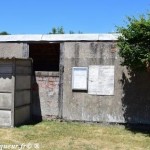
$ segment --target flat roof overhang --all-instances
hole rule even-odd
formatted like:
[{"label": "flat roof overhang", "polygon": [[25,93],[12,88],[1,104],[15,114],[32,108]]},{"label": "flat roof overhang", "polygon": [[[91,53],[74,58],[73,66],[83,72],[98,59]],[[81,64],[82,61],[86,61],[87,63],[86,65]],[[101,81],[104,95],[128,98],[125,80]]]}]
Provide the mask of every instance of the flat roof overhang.
[{"label": "flat roof overhang", "polygon": [[1,44],[3,42],[65,42],[82,41],[117,41],[120,34],[115,33],[109,34],[110,33],[106,34],[42,34],[28,34],[12,35],[0,35],[0,40]]}]

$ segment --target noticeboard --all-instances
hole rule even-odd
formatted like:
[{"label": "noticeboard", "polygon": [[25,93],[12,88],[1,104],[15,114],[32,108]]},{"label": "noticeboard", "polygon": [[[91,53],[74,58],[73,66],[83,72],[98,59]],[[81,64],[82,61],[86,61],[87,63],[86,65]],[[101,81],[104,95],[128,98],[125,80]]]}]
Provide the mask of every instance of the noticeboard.
[{"label": "noticeboard", "polygon": [[97,95],[114,95],[114,66],[99,66],[95,65],[97,66],[89,66],[89,73],[88,90],[88,94]]},{"label": "noticeboard", "polygon": [[87,90],[87,85],[88,71],[88,67],[73,67],[72,70],[72,90]]}]

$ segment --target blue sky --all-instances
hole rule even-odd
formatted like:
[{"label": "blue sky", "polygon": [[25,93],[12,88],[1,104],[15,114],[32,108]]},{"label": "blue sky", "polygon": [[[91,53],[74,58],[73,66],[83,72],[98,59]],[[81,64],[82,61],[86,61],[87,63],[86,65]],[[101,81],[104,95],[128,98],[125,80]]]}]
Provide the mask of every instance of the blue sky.
[{"label": "blue sky", "polygon": [[66,33],[71,30],[75,32],[81,31],[84,33],[103,33],[114,32],[116,29],[115,25],[120,26],[124,25],[124,21],[126,20],[126,16],[137,16],[144,13],[148,13],[150,6],[150,0],[1,0],[0,5],[1,5],[0,10],[0,31],[6,31],[12,34],[46,34],[51,31],[52,27],[58,27],[63,26]]}]

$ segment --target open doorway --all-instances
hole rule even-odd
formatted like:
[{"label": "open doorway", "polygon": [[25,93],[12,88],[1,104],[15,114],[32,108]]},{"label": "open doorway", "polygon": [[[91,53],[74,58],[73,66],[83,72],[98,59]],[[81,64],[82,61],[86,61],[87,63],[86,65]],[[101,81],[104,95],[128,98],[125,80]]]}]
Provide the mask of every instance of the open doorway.
[{"label": "open doorway", "polygon": [[35,119],[40,119],[38,120],[46,119],[57,118],[58,117],[59,109],[59,68],[60,48],[60,43],[29,43],[29,57],[33,59],[33,84],[32,93],[33,117]]},{"label": "open doorway", "polygon": [[60,47],[60,43],[42,43],[38,44],[32,43],[34,44],[29,44],[29,57],[33,59],[33,70],[36,71],[59,71],[59,63]]}]

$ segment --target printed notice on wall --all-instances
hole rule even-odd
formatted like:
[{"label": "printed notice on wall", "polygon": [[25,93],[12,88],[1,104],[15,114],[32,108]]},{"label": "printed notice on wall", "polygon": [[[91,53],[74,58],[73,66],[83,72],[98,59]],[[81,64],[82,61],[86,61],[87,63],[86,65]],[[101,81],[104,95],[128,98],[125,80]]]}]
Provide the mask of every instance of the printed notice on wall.
[{"label": "printed notice on wall", "polygon": [[87,82],[88,68],[86,67],[73,67],[72,70],[72,89],[75,90],[87,90]]},{"label": "printed notice on wall", "polygon": [[114,95],[114,66],[89,66],[89,73],[88,90],[88,94],[97,95]]}]

